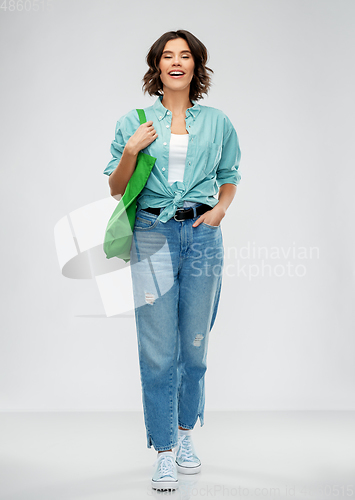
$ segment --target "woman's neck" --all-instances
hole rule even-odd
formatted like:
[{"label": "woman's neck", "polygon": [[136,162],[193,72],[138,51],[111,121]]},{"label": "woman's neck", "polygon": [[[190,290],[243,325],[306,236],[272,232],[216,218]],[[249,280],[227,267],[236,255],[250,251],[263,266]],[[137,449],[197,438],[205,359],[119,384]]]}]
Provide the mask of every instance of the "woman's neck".
[{"label": "woman's neck", "polygon": [[162,103],[165,108],[170,110],[173,114],[175,116],[185,115],[187,109],[193,106],[189,98],[189,93],[185,91],[175,92],[169,92],[168,88],[164,93],[163,100],[162,98]]}]

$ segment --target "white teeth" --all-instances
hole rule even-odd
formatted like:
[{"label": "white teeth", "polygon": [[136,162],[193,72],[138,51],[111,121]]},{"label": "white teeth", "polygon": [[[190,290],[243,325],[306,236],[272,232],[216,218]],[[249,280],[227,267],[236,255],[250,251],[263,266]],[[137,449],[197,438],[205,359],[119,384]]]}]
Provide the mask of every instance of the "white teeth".
[{"label": "white teeth", "polygon": [[168,74],[173,75],[181,75],[185,73],[180,72],[172,72]]}]

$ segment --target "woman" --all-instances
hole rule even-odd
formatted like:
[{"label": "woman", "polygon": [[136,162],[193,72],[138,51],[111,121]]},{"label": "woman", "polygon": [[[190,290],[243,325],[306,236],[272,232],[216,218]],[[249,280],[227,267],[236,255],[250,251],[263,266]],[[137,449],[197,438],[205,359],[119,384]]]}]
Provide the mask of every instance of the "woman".
[{"label": "woman", "polygon": [[136,165],[137,156],[140,151],[156,158],[155,164],[144,188],[138,198],[131,254],[131,271],[133,287],[144,414],[148,449],[153,445],[157,453],[152,484],[153,489],[176,489],[178,485],[177,471],[189,474],[201,471],[201,464],[194,447],[191,433],[199,416],[201,427],[204,423],[206,359],[209,333],[215,321],[221,288],[223,260],[223,243],[220,223],[235,195],[237,185],[241,178],[238,169],[241,155],[236,131],[228,117],[221,110],[196,103],[211,88],[207,65],[207,49],[191,32],[179,30],[165,33],[151,47],[146,58],[149,69],[144,77],[144,92],[158,96],[154,104],[144,109],[148,121],[141,125],[135,108],[117,121],[115,138],[111,146],[112,159],[104,171],[109,177],[111,195],[123,194]]}]

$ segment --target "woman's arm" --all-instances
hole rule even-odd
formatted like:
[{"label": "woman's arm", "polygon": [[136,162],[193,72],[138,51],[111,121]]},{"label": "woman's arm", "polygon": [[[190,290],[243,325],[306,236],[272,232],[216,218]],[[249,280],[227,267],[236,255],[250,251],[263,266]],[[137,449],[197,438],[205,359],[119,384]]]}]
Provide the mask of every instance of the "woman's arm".
[{"label": "woman's arm", "polygon": [[153,125],[153,121],[150,120],[140,125],[133,135],[129,138],[125,146],[120,160],[116,168],[109,177],[109,184],[111,196],[123,195],[130,179],[135,169],[137,158],[139,151],[143,149],[153,142],[158,136]]},{"label": "woman's arm", "polygon": [[127,142],[127,144],[125,147],[121,158],[115,170],[110,174],[109,179],[110,192],[111,196],[123,195],[125,191],[127,185],[135,169],[136,164],[137,160],[138,151],[131,149]]},{"label": "woman's arm", "polygon": [[218,196],[218,203],[210,210],[201,215],[195,222],[192,227],[197,227],[200,223],[204,222],[209,225],[218,226],[225,215],[227,209],[231,203],[236,193],[237,188],[236,184],[226,183],[220,186]]}]

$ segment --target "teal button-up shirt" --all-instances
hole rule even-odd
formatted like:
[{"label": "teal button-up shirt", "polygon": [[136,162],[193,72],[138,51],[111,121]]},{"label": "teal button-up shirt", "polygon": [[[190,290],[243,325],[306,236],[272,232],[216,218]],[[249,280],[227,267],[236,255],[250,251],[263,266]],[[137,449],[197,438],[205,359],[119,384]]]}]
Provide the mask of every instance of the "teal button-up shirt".
[{"label": "teal button-up shirt", "polygon": [[[172,113],[162,105],[162,96],[159,96],[153,105],[144,109],[147,121],[151,120],[158,136],[150,145],[141,150],[157,159],[146,184],[137,199],[137,210],[149,207],[165,207],[158,217],[161,222],[165,222],[173,216],[178,208],[182,208],[185,201],[207,204],[213,207],[218,203],[216,195],[220,186],[226,183],[237,184],[241,181],[239,166],[241,155],[238,137],[235,129],[228,117],[221,110],[208,106],[201,105],[194,101],[192,107],[186,110],[186,126],[189,136],[183,182],[177,181],[170,185],[168,181],[169,148],[171,133]],[[117,122],[115,132],[115,138],[111,144],[111,150],[112,158],[105,169],[104,174],[109,175],[114,171],[119,162],[128,139],[132,136],[140,125],[140,121],[137,111],[133,109],[121,117]]]}]

